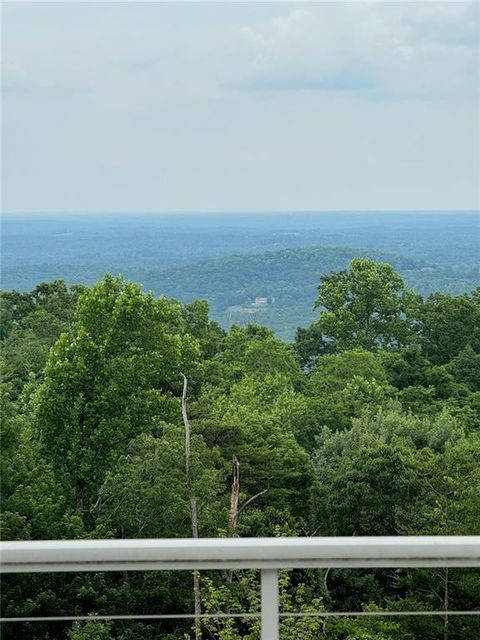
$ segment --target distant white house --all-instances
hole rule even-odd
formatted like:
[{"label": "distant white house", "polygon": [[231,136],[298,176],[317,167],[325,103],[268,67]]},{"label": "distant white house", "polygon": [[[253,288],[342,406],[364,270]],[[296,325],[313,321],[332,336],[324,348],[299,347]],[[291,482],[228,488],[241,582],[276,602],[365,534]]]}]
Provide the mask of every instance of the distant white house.
[{"label": "distant white house", "polygon": [[268,297],[262,297],[256,296],[253,303],[254,306],[264,306],[268,304]]}]

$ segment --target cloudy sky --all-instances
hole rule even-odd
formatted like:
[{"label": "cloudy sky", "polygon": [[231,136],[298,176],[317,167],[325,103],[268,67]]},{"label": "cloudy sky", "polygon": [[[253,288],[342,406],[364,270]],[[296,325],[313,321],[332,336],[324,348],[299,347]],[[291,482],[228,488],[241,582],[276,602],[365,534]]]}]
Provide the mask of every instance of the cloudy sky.
[{"label": "cloudy sky", "polygon": [[455,2],[220,3],[12,2],[3,5],[3,211],[226,211],[368,209],[466,209],[479,207],[479,4]]}]

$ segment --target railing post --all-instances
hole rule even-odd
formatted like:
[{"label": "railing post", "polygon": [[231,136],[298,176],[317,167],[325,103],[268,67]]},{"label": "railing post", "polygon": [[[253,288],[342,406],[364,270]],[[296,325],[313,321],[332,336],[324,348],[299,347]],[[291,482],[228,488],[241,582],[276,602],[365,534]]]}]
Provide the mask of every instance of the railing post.
[{"label": "railing post", "polygon": [[279,603],[278,580],[278,573],[276,569],[261,569],[261,640],[279,640]]}]

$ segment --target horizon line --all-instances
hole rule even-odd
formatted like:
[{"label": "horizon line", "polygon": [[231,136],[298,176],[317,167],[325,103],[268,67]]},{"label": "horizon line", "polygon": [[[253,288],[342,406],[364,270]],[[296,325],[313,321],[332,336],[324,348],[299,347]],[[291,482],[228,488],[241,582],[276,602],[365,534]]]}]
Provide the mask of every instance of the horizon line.
[{"label": "horizon line", "polygon": [[343,214],[404,214],[408,215],[415,214],[456,214],[471,215],[480,214],[480,207],[478,208],[440,209],[375,209],[371,208],[363,209],[300,209],[256,210],[252,209],[246,210],[154,210],[143,211],[139,210],[117,211],[113,210],[108,211],[5,211],[1,213],[1,217],[32,216],[109,216],[114,215],[125,216],[146,215],[159,216],[210,215],[214,216],[231,215],[308,215]]}]

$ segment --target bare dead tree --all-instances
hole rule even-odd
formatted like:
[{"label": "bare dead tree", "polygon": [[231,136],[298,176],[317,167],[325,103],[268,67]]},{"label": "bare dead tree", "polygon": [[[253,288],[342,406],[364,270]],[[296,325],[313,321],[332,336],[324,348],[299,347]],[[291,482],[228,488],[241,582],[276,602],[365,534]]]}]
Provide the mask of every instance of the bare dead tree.
[{"label": "bare dead tree", "polygon": [[238,510],[237,517],[238,520],[238,515],[248,506],[257,499],[263,495],[268,491],[268,487],[249,498],[245,503],[244,502]]},{"label": "bare dead tree", "polygon": [[238,458],[233,454],[232,463],[232,480],[230,506],[229,523],[229,532],[230,536],[235,535],[236,530],[240,513],[248,506],[268,491],[268,487],[248,499],[239,508],[240,482],[240,464]]},{"label": "bare dead tree", "polygon": [[[232,479],[230,503],[229,524],[228,530],[231,537],[235,535],[238,522],[238,518],[240,514],[246,507],[268,491],[268,488],[264,489],[247,500],[239,507],[240,485],[240,464],[238,458],[233,454],[232,463]],[[229,570],[221,573],[223,577],[227,582],[232,582],[233,578],[233,570]]]},{"label": "bare dead tree", "polygon": [[233,454],[232,465],[232,478],[231,497],[230,504],[229,527],[229,534],[234,536],[237,525],[238,519],[238,507],[240,487],[240,465],[237,457]]},{"label": "bare dead tree", "polygon": [[[198,519],[197,504],[194,483],[194,476],[191,461],[191,431],[187,408],[188,379],[182,372],[181,376],[183,380],[182,405],[182,414],[185,430],[185,457],[187,486],[190,504],[191,515],[192,535],[193,538],[198,538]],[[195,636],[195,640],[202,640],[201,623],[201,615],[202,611],[201,604],[200,575],[199,570],[193,571],[194,593]]]}]

